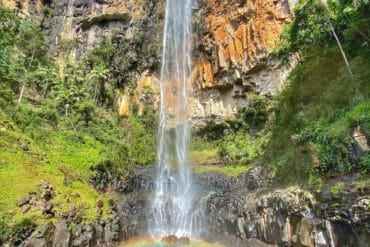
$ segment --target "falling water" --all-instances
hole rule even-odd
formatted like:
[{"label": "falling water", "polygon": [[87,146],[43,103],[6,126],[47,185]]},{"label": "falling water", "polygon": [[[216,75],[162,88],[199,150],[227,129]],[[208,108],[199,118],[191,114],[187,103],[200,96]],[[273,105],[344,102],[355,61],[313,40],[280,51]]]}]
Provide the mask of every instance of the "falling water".
[{"label": "falling water", "polygon": [[187,160],[188,142],[190,131],[188,112],[188,96],[190,89],[191,53],[192,18],[192,10],[194,6],[193,0],[167,0],[164,31],[161,76],[161,91],[160,120],[158,134],[157,165],[157,174],[155,186],[155,190],[151,210],[149,217],[149,231],[152,236],[158,238],[171,235],[175,235],[179,237],[185,237],[194,238],[199,230],[199,213],[193,199],[193,194],[191,186],[191,172]]}]

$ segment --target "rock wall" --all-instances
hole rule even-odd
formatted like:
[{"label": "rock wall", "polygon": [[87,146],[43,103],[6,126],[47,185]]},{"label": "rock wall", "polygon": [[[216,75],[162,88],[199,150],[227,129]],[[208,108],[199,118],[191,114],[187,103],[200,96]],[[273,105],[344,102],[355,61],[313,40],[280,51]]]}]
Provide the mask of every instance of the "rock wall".
[{"label": "rock wall", "polygon": [[[334,194],[330,189],[338,180],[329,180],[321,192],[311,193],[299,187],[294,187],[278,189],[272,183],[270,171],[265,170],[261,165],[257,165],[250,170],[235,177],[227,177],[224,173],[215,172],[193,175],[193,186],[199,193],[199,200],[203,201],[205,226],[202,233],[202,238],[211,242],[216,241],[231,247],[240,246],[284,246],[307,247],[365,247],[370,239],[369,228],[370,215],[369,210],[370,198],[368,194],[370,187],[364,187],[360,190],[356,189],[350,182],[356,178],[350,176],[342,178],[342,183],[347,183],[344,190]],[[90,224],[80,225],[75,208],[71,207],[68,213],[59,221],[39,226],[20,246],[113,246],[119,241],[139,236],[147,236],[147,213],[150,208],[151,197],[154,187],[155,167],[138,168],[124,179],[112,178],[107,171],[98,171],[92,179],[92,184],[98,191],[107,193],[114,203],[111,208],[109,217],[103,220],[98,219]],[[11,241],[7,246],[14,246]]]},{"label": "rock wall", "polygon": [[278,189],[265,178],[269,178],[268,173],[259,167],[255,167],[249,171],[242,174],[235,178],[229,178],[221,174],[207,174],[197,178],[196,183],[204,185],[204,181],[208,185],[207,189],[211,189],[215,192],[207,200],[206,212],[209,230],[205,237],[222,241],[223,239],[233,243],[244,240],[257,239],[276,246],[337,247],[367,246],[370,238],[369,229],[369,210],[368,205],[370,201],[368,194],[368,187],[359,190],[350,185],[354,178],[350,176],[341,179],[347,183],[344,190],[334,195],[330,190],[330,185],[339,181],[328,181],[328,186],[324,187],[321,192],[313,194],[298,187],[293,187],[282,189]]},{"label": "rock wall", "polygon": [[[226,118],[234,118],[239,108],[248,105],[248,92],[266,95],[273,95],[286,79],[292,67],[288,65],[284,65],[275,59],[268,58],[268,54],[278,43],[280,34],[286,24],[290,22],[292,18],[289,1],[283,0],[225,1],[216,0],[204,0],[199,2],[199,10],[195,11],[194,24],[195,34],[194,45],[194,58],[195,58],[193,75],[194,100],[191,112],[195,125],[201,124],[205,121],[219,121]],[[291,64],[294,65],[294,59]]]},{"label": "rock wall", "polygon": [[[236,1],[214,0],[197,0],[194,8],[193,69],[192,76],[192,96],[190,100],[190,114],[193,120],[193,125],[200,126],[210,122],[234,118],[239,108],[248,105],[248,92],[266,95],[274,94],[285,80],[292,67],[280,63],[275,59],[268,58],[268,52],[276,46],[281,31],[292,18],[291,10],[292,1],[284,0],[240,0]],[[124,1],[116,0],[107,1],[93,0],[1,0],[0,4],[13,9],[21,15],[37,20],[46,34],[50,47],[50,51],[60,65],[60,73],[63,74],[63,63],[87,54],[88,50],[100,44],[102,37],[108,37],[120,52],[111,62],[114,77],[123,82],[130,81],[137,82],[138,87],[134,94],[116,95],[116,105],[120,115],[131,115],[133,105],[138,105],[140,115],[144,103],[151,104],[156,108],[158,98],[145,102],[147,94],[143,93],[141,81],[146,80],[146,87],[158,92],[158,85],[162,31],[165,1],[135,0]]]},{"label": "rock wall", "polygon": [[42,14],[43,2],[46,2],[42,0],[0,0],[0,5],[8,8],[13,10],[19,15],[23,17],[30,18],[40,23],[42,19]]}]

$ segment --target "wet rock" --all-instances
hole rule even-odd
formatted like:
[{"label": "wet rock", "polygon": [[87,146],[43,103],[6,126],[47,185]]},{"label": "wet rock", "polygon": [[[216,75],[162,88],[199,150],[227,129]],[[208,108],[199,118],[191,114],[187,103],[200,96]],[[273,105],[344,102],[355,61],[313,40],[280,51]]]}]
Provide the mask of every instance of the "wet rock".
[{"label": "wet rock", "polygon": [[99,246],[103,244],[104,242],[104,227],[99,224],[95,226],[95,232],[96,244]]},{"label": "wet rock", "polygon": [[177,242],[177,244],[182,245],[186,245],[190,244],[190,239],[187,237],[180,237]]},{"label": "wet rock", "polygon": [[298,226],[298,241],[301,245],[306,246],[310,246],[314,247],[315,246],[314,241],[312,234],[314,228],[311,222],[310,223],[310,219],[303,217]]},{"label": "wet rock", "polygon": [[149,192],[153,190],[154,186],[154,168],[139,168],[134,172],[130,174],[125,178],[120,180],[111,176],[109,172],[101,169],[96,170],[95,174],[91,179],[94,186],[98,191],[105,192],[110,185],[115,191],[122,193],[129,193],[142,191],[143,192]]},{"label": "wet rock", "polygon": [[344,222],[338,222],[326,220],[325,223],[326,228],[331,242],[335,247],[338,246],[344,246],[342,247],[351,246],[356,246],[360,244],[356,241],[356,234],[354,233],[352,228],[350,224],[342,223]]},{"label": "wet rock", "polygon": [[240,183],[238,183],[237,179],[232,177],[228,177],[226,174],[219,172],[215,172],[214,171],[204,174],[194,174],[194,181],[197,185],[198,187],[211,191],[217,191],[225,193],[237,188],[237,187],[241,187]]},{"label": "wet rock", "polygon": [[55,216],[54,212],[50,212],[46,214],[45,213],[45,218],[48,219],[50,219],[54,217]]},{"label": "wet rock", "polygon": [[370,151],[370,148],[368,140],[368,134],[365,129],[361,128],[361,126],[357,126],[354,130],[352,136],[353,138],[356,142],[358,150],[356,151],[361,155],[363,155],[364,152],[366,152]]},{"label": "wet rock", "polygon": [[176,244],[178,240],[178,239],[175,235],[172,235],[165,237],[161,239],[161,243],[162,243],[172,246]]}]

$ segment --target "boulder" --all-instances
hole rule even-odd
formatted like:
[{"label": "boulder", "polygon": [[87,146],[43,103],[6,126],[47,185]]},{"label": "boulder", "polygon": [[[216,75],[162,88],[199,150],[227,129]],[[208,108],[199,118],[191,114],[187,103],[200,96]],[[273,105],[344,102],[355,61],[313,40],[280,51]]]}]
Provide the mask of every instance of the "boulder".
[{"label": "boulder", "polygon": [[52,212],[51,211],[53,208],[53,203],[50,202],[45,200],[40,200],[36,203],[39,208],[43,213],[43,214],[47,214]]},{"label": "boulder", "polygon": [[51,190],[47,189],[45,189],[41,192],[40,197],[40,198],[48,201],[48,200],[52,199],[53,196]]},{"label": "boulder", "polygon": [[53,243],[52,247],[70,247],[72,242],[72,237],[71,226],[64,220],[59,220],[55,225],[55,229],[54,234]]},{"label": "boulder", "polygon": [[39,226],[31,235],[28,239],[21,244],[21,246],[34,247],[52,247],[53,245],[53,236],[55,228],[53,224],[50,221],[49,223]]},{"label": "boulder", "polygon": [[24,205],[29,203],[30,199],[30,198],[28,195],[27,197],[23,197],[18,200],[18,206],[21,207]]},{"label": "boulder", "polygon": [[178,240],[178,238],[174,235],[169,235],[171,236],[164,237],[161,239],[161,243],[165,243],[164,244],[172,246],[176,244]]}]

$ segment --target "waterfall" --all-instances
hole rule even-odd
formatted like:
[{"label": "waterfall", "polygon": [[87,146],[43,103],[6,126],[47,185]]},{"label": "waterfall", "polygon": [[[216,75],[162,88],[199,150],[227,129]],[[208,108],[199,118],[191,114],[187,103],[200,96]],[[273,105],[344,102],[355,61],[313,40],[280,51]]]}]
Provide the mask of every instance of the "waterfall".
[{"label": "waterfall", "polygon": [[195,204],[191,184],[191,171],[187,161],[188,143],[190,128],[188,109],[188,96],[190,92],[191,76],[191,46],[192,24],[192,10],[195,6],[192,0],[167,0],[163,41],[162,65],[161,70],[161,89],[160,119],[158,133],[157,164],[157,175],[155,183],[155,190],[149,215],[149,232],[153,237],[158,238],[173,235],[192,238],[196,237],[200,227],[199,218],[200,213]]}]

